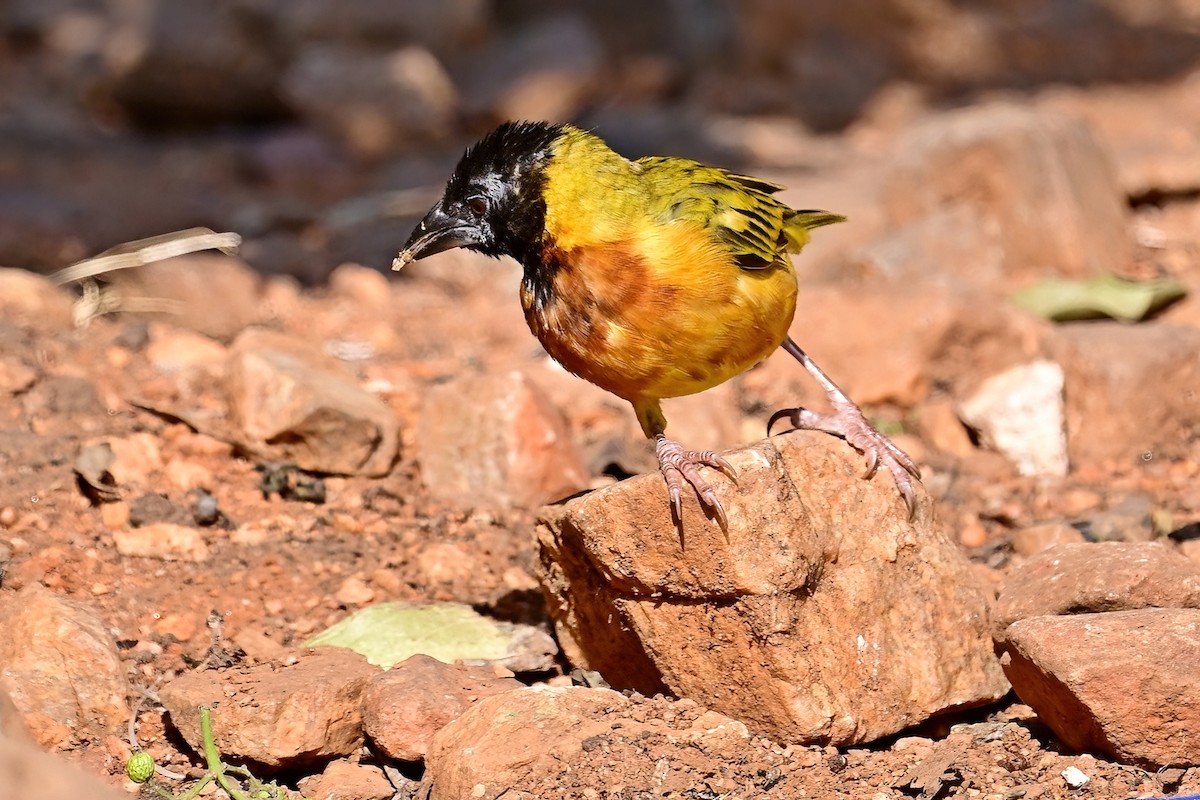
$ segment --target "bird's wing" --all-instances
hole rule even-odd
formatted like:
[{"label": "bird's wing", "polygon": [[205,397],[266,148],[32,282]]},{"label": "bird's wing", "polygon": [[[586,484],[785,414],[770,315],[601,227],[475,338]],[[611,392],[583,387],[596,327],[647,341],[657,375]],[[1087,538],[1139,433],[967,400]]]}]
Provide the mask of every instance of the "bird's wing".
[{"label": "bird's wing", "polygon": [[685,220],[703,225],[729,249],[738,265],[745,269],[763,269],[777,262],[789,248],[792,239],[787,228],[795,212],[770,196],[784,187],[761,179],[740,175],[685,159],[658,157],[651,157],[638,160],[651,187],[653,212],[663,220]]}]

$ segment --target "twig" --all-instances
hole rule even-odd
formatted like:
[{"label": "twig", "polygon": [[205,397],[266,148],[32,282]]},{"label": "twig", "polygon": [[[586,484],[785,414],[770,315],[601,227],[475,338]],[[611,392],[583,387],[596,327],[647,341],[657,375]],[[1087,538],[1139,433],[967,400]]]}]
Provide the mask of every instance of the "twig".
[{"label": "twig", "polygon": [[235,233],[218,233],[206,228],[193,228],[185,230],[142,239],[120,245],[101,254],[78,262],[53,274],[51,278],[60,285],[71,283],[121,269],[131,268],[206,249],[215,249],[230,254],[241,244],[241,236]]}]

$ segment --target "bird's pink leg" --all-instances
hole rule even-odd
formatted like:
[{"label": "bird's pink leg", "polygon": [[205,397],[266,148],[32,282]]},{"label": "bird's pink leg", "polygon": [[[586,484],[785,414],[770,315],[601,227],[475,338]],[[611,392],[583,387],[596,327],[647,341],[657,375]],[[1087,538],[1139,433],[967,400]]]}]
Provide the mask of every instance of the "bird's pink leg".
[{"label": "bird's pink leg", "polygon": [[920,470],[911,458],[868,422],[858,407],[811,359],[789,336],[782,344],[783,349],[796,358],[823,388],[833,408],[831,414],[821,414],[805,408],[784,409],[773,414],[768,423],[768,436],[775,423],[784,418],[789,419],[795,428],[824,431],[841,437],[867,457],[867,470],[864,477],[871,477],[881,464],[891,473],[907,505],[909,519],[915,515],[916,500],[913,480],[920,480]]}]

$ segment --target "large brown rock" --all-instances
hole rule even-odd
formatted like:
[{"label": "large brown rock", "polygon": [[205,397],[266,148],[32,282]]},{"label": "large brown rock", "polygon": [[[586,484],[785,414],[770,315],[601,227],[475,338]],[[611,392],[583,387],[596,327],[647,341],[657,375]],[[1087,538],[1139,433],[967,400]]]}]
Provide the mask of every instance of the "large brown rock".
[{"label": "large brown rock", "polygon": [[1004,668],[1017,694],[1069,747],[1084,752],[1101,753],[1120,761],[1150,768],[1200,765],[1200,684],[1195,679],[1195,666],[1200,660],[1200,609],[1144,609],[1109,613],[1035,617],[1015,622],[1004,634]]},{"label": "large brown rock", "polygon": [[238,336],[230,352],[226,383],[230,414],[242,444],[254,452],[318,472],[383,476],[389,472],[399,449],[399,420],[378,397],[361,388],[347,371],[310,345],[274,332],[250,328]]},{"label": "large brown rock", "polygon": [[1125,266],[1132,255],[1132,239],[1127,230],[1129,213],[1110,158],[1096,141],[1086,123],[1048,112],[1005,103],[953,111],[916,126],[898,146],[898,158],[885,193],[893,221],[903,225],[953,205],[968,204],[999,226],[1007,276],[1020,278],[1045,275],[1084,276],[1114,271]]},{"label": "large brown rock", "polygon": [[1197,388],[1200,384],[1200,329],[1183,325],[1131,325],[1114,322],[1063,326],[1050,342],[1052,353],[1064,369],[1068,453],[1073,464],[1094,463],[1112,459],[1129,466],[1144,457],[1187,458],[1194,454],[1193,433],[1200,428],[1200,403]]},{"label": "large brown rock", "polygon": [[1010,572],[994,607],[996,630],[1001,631],[1019,620],[1031,617],[1139,609],[1147,607],[1200,608],[1200,567],[1168,545],[1155,542],[1101,542],[1061,544],[1048,548]]},{"label": "large brown rock", "polygon": [[882,473],[870,481],[862,480],[860,457],[839,440],[822,434],[798,431],[726,455],[739,473],[738,485],[713,475],[729,517],[728,538],[702,513],[694,497],[687,493],[681,533],[672,522],[663,479],[645,475],[544,511],[539,531],[541,573],[548,604],[566,654],[573,663],[600,671],[611,684],[651,693],[665,689],[700,702],[782,740],[847,744],[885,736],[948,709],[993,701],[1008,689],[992,650],[987,604],[964,558],[934,520],[927,498],[921,492],[915,521],[909,522],[891,477]]},{"label": "large brown rock", "polygon": [[[123,730],[129,716],[127,676],[107,627],[90,606],[60,596],[36,583],[10,595],[0,607],[0,691],[7,691],[16,707],[27,717],[50,719],[85,737],[97,737]],[[52,737],[55,726],[40,723],[30,726],[45,747],[59,742],[43,740]]]},{"label": "large brown rock", "polygon": [[160,696],[174,726],[198,753],[202,747],[199,717],[200,705],[210,706],[213,732],[218,749],[225,757],[250,760],[269,768],[298,766],[352,753],[362,744],[363,735],[360,699],[368,680],[379,671],[359,655],[341,648],[323,648],[305,653],[287,664],[272,663],[214,671],[210,670],[186,673],[162,688]]}]

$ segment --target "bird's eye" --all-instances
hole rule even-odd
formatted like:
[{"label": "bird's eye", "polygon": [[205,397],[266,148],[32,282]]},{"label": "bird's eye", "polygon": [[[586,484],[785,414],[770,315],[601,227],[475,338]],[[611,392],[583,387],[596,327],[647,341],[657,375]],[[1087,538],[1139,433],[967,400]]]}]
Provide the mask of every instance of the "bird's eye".
[{"label": "bird's eye", "polygon": [[485,197],[479,196],[471,197],[467,202],[468,208],[475,217],[480,218],[484,216],[487,212],[489,207],[488,201]]}]

